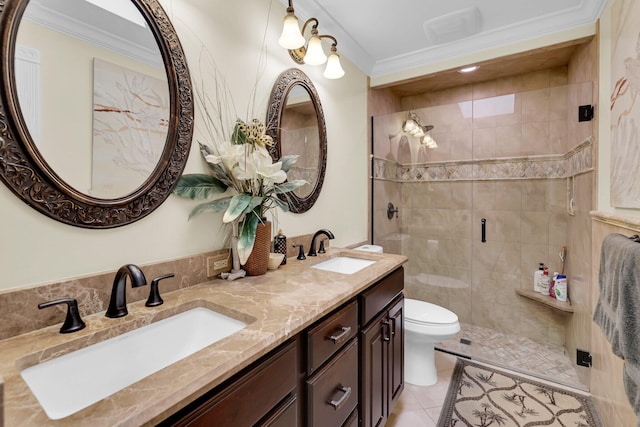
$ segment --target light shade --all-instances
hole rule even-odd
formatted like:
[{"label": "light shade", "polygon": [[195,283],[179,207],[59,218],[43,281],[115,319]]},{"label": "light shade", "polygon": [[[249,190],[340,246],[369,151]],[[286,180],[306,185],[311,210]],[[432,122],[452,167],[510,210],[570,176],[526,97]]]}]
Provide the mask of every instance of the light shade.
[{"label": "light shade", "polygon": [[297,17],[292,12],[288,12],[284,19],[283,30],[278,42],[283,48],[291,50],[300,48],[300,47],[304,46],[305,40],[301,33]]},{"label": "light shade", "polygon": [[426,134],[422,140],[422,143],[428,147],[429,148],[433,149],[438,147],[435,141],[430,134]]},{"label": "light shade", "polygon": [[415,129],[410,132],[411,135],[418,138],[425,136],[422,126],[417,126]]},{"label": "light shade", "polygon": [[322,49],[322,45],[320,37],[314,35],[310,37],[304,58],[304,63],[311,65],[319,65],[324,63],[327,61],[327,57]]},{"label": "light shade", "polygon": [[328,79],[336,79],[340,78],[344,76],[345,72],[342,67],[340,61],[339,56],[336,52],[332,52],[328,58],[326,68],[323,74],[324,77]]},{"label": "light shade", "polygon": [[412,119],[407,119],[403,124],[403,131],[405,132],[409,132],[409,133],[416,130],[418,126],[414,120]]}]

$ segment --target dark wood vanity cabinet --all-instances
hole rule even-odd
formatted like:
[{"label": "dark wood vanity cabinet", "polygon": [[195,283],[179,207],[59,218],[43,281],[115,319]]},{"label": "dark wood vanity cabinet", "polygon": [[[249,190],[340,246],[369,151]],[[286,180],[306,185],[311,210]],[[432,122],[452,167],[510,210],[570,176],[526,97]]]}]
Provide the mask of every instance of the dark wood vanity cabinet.
[{"label": "dark wood vanity cabinet", "polygon": [[245,427],[258,426],[281,427],[303,426],[310,427],[364,427],[384,425],[403,389],[403,353],[404,339],[403,316],[404,298],[402,292],[404,285],[403,267],[400,267],[353,299],[316,322],[290,340],[160,424],[164,426],[224,426]]},{"label": "dark wood vanity cabinet", "polygon": [[251,426],[288,427],[295,426],[298,421],[298,365],[299,341],[298,337],[283,345],[224,384],[209,392],[185,408],[161,423],[160,426],[207,426],[228,427]]},{"label": "dark wood vanity cabinet", "polygon": [[403,374],[404,329],[403,320],[404,297],[402,293],[403,285],[403,272],[400,268],[373,287],[361,294],[361,311],[363,321],[360,336],[360,407],[361,427],[377,427],[385,424],[404,387]]}]

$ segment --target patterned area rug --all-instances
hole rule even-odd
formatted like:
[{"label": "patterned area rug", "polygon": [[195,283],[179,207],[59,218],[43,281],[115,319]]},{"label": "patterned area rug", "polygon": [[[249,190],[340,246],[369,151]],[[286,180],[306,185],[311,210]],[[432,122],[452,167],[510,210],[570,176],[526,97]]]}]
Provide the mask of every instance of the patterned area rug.
[{"label": "patterned area rug", "polygon": [[589,397],[519,377],[507,372],[497,370],[458,358],[437,427],[461,427],[465,426],[484,427],[493,426],[526,427],[541,426],[602,427],[600,421]]}]

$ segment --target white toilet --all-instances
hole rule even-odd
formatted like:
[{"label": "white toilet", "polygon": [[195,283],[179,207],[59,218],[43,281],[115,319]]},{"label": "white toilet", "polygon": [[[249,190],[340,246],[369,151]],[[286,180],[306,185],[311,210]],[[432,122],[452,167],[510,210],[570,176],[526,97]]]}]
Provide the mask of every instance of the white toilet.
[{"label": "white toilet", "polygon": [[[404,376],[405,382],[416,385],[427,386],[437,383],[437,370],[435,364],[435,353],[434,344],[454,337],[461,330],[457,315],[449,310],[434,304],[414,299],[404,298],[404,320],[405,338],[404,359],[405,363],[404,370]],[[383,247],[376,245],[363,245],[354,249],[370,252],[383,253]]]},{"label": "white toilet", "polygon": [[405,382],[416,385],[426,386],[435,384],[437,380],[437,372],[435,364],[435,355],[434,344],[454,337],[461,330],[457,315],[449,310],[434,304],[417,300],[405,298],[404,316],[405,336],[405,350],[404,354],[405,366]]}]

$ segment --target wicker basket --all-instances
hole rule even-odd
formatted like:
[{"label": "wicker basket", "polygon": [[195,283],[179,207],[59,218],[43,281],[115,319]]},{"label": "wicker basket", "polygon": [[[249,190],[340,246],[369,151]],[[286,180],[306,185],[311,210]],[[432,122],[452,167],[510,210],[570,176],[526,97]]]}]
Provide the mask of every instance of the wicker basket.
[{"label": "wicker basket", "polygon": [[247,275],[254,276],[266,274],[268,267],[269,255],[271,247],[271,222],[267,221],[257,225],[255,240],[253,249],[246,263],[241,267],[246,271]]}]

